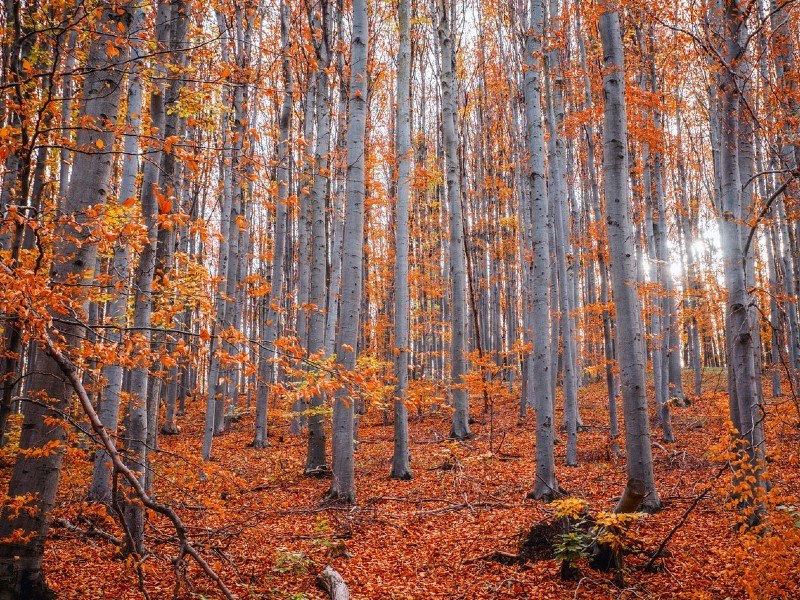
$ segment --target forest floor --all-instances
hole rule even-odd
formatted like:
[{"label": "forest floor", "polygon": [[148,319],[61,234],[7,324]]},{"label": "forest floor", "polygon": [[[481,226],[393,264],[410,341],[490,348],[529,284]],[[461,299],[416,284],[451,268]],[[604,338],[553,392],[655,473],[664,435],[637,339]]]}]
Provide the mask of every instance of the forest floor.
[{"label": "forest floor", "polygon": [[[481,412],[483,397],[473,397],[474,438],[462,443],[447,440],[450,414],[446,408],[410,422],[413,481],[389,480],[393,428],[383,424],[383,411],[375,408],[362,417],[356,463],[357,506],[321,506],[329,480],[303,477],[306,437],[290,436],[280,418],[270,432],[271,447],[260,451],[247,446],[252,438],[252,414],[245,414],[227,434],[214,439],[213,462],[201,477],[202,401],[190,402],[178,436],[162,436],[155,461],[157,499],[177,505],[198,548],[239,599],[313,599],[328,597],[315,586],[314,576],[330,563],[345,579],[354,599],[596,598],[800,598],[800,435],[796,405],[787,397],[771,401],[768,429],[772,490],[768,526],[757,535],[739,532],[737,511],[726,504],[732,486],[729,471],[719,477],[728,409],[724,374],[710,374],[704,383],[706,391],[686,408],[673,408],[676,444],[653,443],[656,479],[665,510],[634,523],[632,534],[639,552],[627,555],[623,583],[612,574],[595,571],[581,558],[579,581],[561,581],[555,560],[506,564],[480,558],[496,550],[514,554],[532,526],[552,516],[553,506],[525,498],[534,486],[534,415],[520,422],[515,397],[496,398],[493,417]],[[61,598],[143,598],[133,561],[120,559],[114,543],[55,526],[44,552],[47,581]],[[600,383],[580,389],[581,416],[588,429],[579,435],[579,468],[564,467],[565,443],[555,448],[559,483],[574,496],[585,499],[593,512],[612,509],[626,482],[624,459],[611,456],[605,390]],[[91,470],[90,452],[72,448],[68,453],[54,517],[86,529],[89,522],[119,538],[122,534],[115,522],[84,501]],[[171,561],[178,551],[169,523],[153,517],[146,542],[152,553],[140,564],[146,589],[153,599],[174,597],[176,579]],[[181,574],[179,598],[219,598],[220,593],[192,562]],[[671,540],[656,572],[644,571],[643,564],[697,498],[709,488]],[[0,483],[4,490],[10,473],[9,456],[3,456]]]}]

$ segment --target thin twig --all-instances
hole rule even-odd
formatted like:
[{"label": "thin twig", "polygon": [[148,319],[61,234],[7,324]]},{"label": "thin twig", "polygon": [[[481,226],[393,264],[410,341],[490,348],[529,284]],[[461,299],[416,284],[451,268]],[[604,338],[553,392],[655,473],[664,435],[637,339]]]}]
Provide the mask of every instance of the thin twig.
[{"label": "thin twig", "polygon": [[685,523],[689,515],[696,507],[703,498],[710,492],[713,487],[711,484],[720,477],[727,471],[729,464],[726,462],[712,479],[708,486],[704,491],[697,495],[676,524],[661,543],[648,562],[645,564],[644,569],[648,570],[652,569],[654,562],[662,553],[666,545],[675,534]]}]

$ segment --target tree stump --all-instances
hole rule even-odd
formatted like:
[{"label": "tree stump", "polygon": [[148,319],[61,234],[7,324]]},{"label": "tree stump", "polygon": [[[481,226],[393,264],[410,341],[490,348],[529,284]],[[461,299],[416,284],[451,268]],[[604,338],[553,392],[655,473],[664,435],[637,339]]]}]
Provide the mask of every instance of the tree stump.
[{"label": "tree stump", "polygon": [[[603,571],[616,570],[618,571],[624,567],[624,558],[622,553],[619,549],[615,549],[606,544],[601,544],[594,542],[590,549],[590,565],[594,568]],[[641,479],[630,478],[617,505],[614,509],[613,513],[633,513],[638,509],[646,495],[646,485]]]}]

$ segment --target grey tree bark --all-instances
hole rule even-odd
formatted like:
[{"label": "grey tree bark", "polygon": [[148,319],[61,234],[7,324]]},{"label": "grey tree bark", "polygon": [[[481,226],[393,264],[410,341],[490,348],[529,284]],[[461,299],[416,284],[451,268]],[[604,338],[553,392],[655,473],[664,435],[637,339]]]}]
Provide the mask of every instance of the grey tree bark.
[{"label": "grey tree bark", "polygon": [[[339,317],[336,339],[336,365],[347,371],[354,370],[357,353],[361,301],[365,183],[365,142],[367,107],[367,63],[369,38],[366,0],[353,0],[350,57],[350,79],[349,116],[347,130],[347,200],[343,243],[342,282]],[[332,462],[333,480],[328,495],[329,499],[347,503],[355,503],[353,418],[356,399],[353,390],[343,386],[337,392],[334,400],[332,436]]]},{"label": "grey tree bark", "polygon": [[[160,210],[158,201],[160,168],[163,149],[163,136],[166,111],[164,100],[164,77],[152,84],[149,109],[151,126],[157,137],[157,145],[148,155],[148,159],[145,163],[141,191],[141,216],[147,232],[147,239],[142,245],[134,275],[134,290],[133,323],[138,339],[137,347],[149,352],[152,337],[151,328],[151,319],[153,308],[153,284],[155,276],[158,235],[157,218]],[[150,357],[146,356],[130,372],[130,392],[127,411],[125,442],[125,464],[132,471],[139,474],[141,484],[145,487],[148,445],[148,394]],[[126,539],[126,551],[143,556],[145,552],[144,539],[145,513],[142,505],[132,490],[127,490],[124,514],[129,535]],[[171,6],[162,0],[158,3],[156,26],[157,47],[163,50],[168,46]],[[164,69],[158,68],[159,75],[165,75]]]},{"label": "grey tree bark", "polygon": [[[141,43],[133,43],[131,49],[132,69],[128,77],[126,129],[124,136],[124,146],[125,158],[123,162],[119,196],[123,203],[130,198],[135,198],[137,190],[136,182],[140,159],[138,138],[141,119],[140,115],[143,103],[142,70],[144,66],[141,60],[143,49]],[[130,258],[127,239],[120,239],[115,242],[110,288],[112,296],[106,308],[106,317],[116,327],[125,328],[128,296],[125,290],[128,282]],[[117,432],[124,368],[118,364],[106,364],[101,372],[105,382],[101,394],[97,413],[108,432]],[[110,458],[104,448],[100,447],[96,450],[92,478],[88,493],[88,500],[107,503],[112,499],[111,479],[112,473]],[[143,27],[145,19],[144,11],[140,6],[135,12],[130,30],[134,35]],[[111,328],[106,335],[111,342],[119,343],[123,340],[121,329]]]},{"label": "grey tree bark", "polygon": [[411,155],[411,129],[410,117],[411,93],[410,0],[399,0],[398,19],[400,40],[397,59],[397,108],[395,150],[397,161],[397,184],[395,250],[395,293],[394,316],[395,376],[397,380],[394,403],[394,440],[392,466],[390,476],[395,479],[408,480],[412,478],[409,460],[408,417],[406,405],[408,384],[409,344],[409,325],[410,315],[408,274],[409,244],[409,202]]},{"label": "grey tree bark", "polygon": [[[564,104],[560,72],[561,64],[557,42],[551,41],[552,46],[545,55],[547,101],[548,153],[549,178],[547,188],[553,225],[555,262],[558,285],[562,357],[563,393],[563,428],[567,436],[566,465],[577,466],[577,444],[578,410],[576,376],[576,349],[572,319],[570,315],[572,306],[573,272],[567,268],[566,255],[570,244],[568,223],[569,201],[566,186],[566,162],[564,140],[559,130],[564,118]],[[555,35],[558,27],[558,6],[556,0],[550,0],[548,16],[549,34]]]},{"label": "grey tree bark", "polygon": [[439,19],[438,32],[441,57],[441,84],[442,122],[447,188],[449,234],[450,298],[451,349],[450,353],[451,369],[451,392],[454,408],[450,437],[458,439],[465,439],[471,436],[469,421],[469,396],[463,378],[467,373],[467,329],[466,264],[461,197],[462,174],[458,154],[457,111],[457,94],[455,72],[455,58],[450,20],[451,5],[444,0],[440,0],[437,5]]},{"label": "grey tree bark", "polygon": [[[750,312],[751,300],[747,285],[746,258],[743,252],[741,224],[742,214],[742,186],[739,155],[740,137],[741,91],[744,77],[741,62],[745,48],[742,44],[747,37],[747,25],[739,3],[734,0],[718,0],[715,18],[721,34],[720,52],[727,66],[717,72],[717,84],[719,91],[720,148],[719,173],[720,184],[719,221],[727,295],[727,329],[730,412],[733,425],[744,444],[743,452],[748,464],[747,471],[738,473],[740,477],[755,476],[754,493],[764,489],[765,482],[762,476],[764,464],[763,431],[758,427],[763,419],[756,386],[756,371],[754,361],[754,330]],[[760,520],[759,502],[744,501],[749,507],[748,520],[752,525]]]},{"label": "grey tree bark", "polygon": [[532,271],[528,280],[530,287],[530,303],[533,351],[532,366],[528,374],[528,385],[533,392],[536,421],[536,481],[530,495],[536,499],[553,498],[561,491],[556,478],[554,453],[555,425],[550,380],[551,369],[550,308],[550,231],[553,225],[549,216],[546,182],[544,132],[541,98],[542,76],[542,44],[544,20],[544,0],[530,0],[527,7],[524,58],[523,92],[525,101],[526,133],[528,152],[529,205],[522,210],[528,211],[531,228]]},{"label": "grey tree bark", "polygon": [[253,447],[264,448],[269,445],[267,416],[270,388],[274,379],[274,370],[272,346],[277,338],[280,302],[283,294],[285,247],[287,235],[287,205],[289,194],[290,175],[289,160],[289,141],[294,89],[289,54],[289,23],[290,13],[288,5],[282,1],[280,5],[282,52],[282,70],[284,91],[279,122],[278,161],[277,177],[278,181],[278,195],[276,201],[273,252],[269,295],[262,309],[264,330],[261,348],[259,354],[259,367]]},{"label": "grey tree bark", "polygon": [[[336,326],[338,322],[339,294],[341,285],[342,255],[344,228],[345,187],[342,180],[346,178],[341,172],[343,167],[337,165],[336,172],[336,183],[331,218],[331,240],[330,273],[328,288],[325,341],[326,358],[334,351]],[[337,140],[336,145],[337,155],[341,156],[346,153],[345,137],[343,133],[346,129],[346,119],[348,95],[348,87],[345,69],[344,52],[340,50],[337,54],[337,71],[339,80],[337,118]],[[335,19],[337,34],[337,45],[340,49],[345,47],[343,20],[343,0],[337,0]]]},{"label": "grey tree bark", "polygon": [[661,509],[661,502],[655,484],[646,397],[646,362],[642,329],[640,303],[636,288],[636,267],[634,263],[633,232],[630,213],[627,138],[627,113],[625,99],[624,58],[619,19],[615,1],[601,0],[600,29],[605,71],[603,81],[604,109],[604,137],[605,209],[609,241],[611,276],[617,319],[617,345],[625,426],[628,477],[644,481],[648,495],[643,505],[649,510],[654,511]]},{"label": "grey tree bark", "polygon": [[[308,316],[308,353],[312,360],[320,360],[326,355],[325,342],[326,315],[324,311],[327,301],[327,270],[328,244],[326,226],[326,213],[329,185],[331,133],[330,88],[328,72],[331,62],[329,43],[331,35],[331,6],[327,3],[321,15],[312,17],[312,28],[315,32],[315,44],[317,56],[317,82],[315,98],[316,142],[314,157],[314,177],[312,194],[311,257],[309,288],[309,303],[312,307]],[[308,445],[306,465],[306,473],[314,473],[326,470],[326,437],[324,427],[324,416],[321,409],[325,402],[325,394],[317,393],[310,400],[311,413],[308,419]]]},{"label": "grey tree bark", "polygon": [[[92,33],[86,60],[86,69],[79,114],[93,120],[94,126],[77,128],[77,147],[96,150],[75,154],[74,170],[82,175],[71,181],[63,207],[65,213],[75,218],[61,222],[56,231],[53,253],[56,258],[51,266],[50,280],[55,287],[72,280],[91,285],[93,274],[86,269],[95,262],[97,246],[90,242],[92,230],[88,215],[92,207],[103,204],[109,195],[112,164],[111,155],[100,148],[113,148],[122,87],[123,70],[114,66],[127,59],[127,47],[120,48],[119,56],[110,57],[102,32],[115,31],[115,35],[126,35],[133,19],[134,7],[128,2],[103,8],[91,25]],[[0,515],[0,539],[8,538],[16,530],[24,534],[19,541],[0,545],[0,600],[49,598],[53,596],[47,588],[42,571],[42,559],[49,526],[49,514],[55,502],[66,434],[62,425],[52,426],[45,423],[46,418],[60,418],[68,409],[72,388],[64,378],[59,365],[44,352],[39,352],[29,382],[30,401],[25,413],[20,442],[20,450],[39,448],[55,442],[56,450],[38,458],[19,453],[9,482],[8,497],[35,495],[32,505],[36,511],[20,511],[15,515],[4,509]],[[85,333],[78,322],[59,319],[56,331],[73,346],[79,344]],[[84,298],[80,295],[74,298],[75,307],[83,313]]]},{"label": "grey tree bark", "polygon": [[[207,375],[207,391],[202,456],[205,461],[210,460],[213,441],[213,436],[221,432],[224,422],[225,390],[221,363],[222,341],[222,334],[226,328],[226,312],[228,304],[225,297],[227,288],[228,274],[231,267],[230,253],[231,237],[236,235],[236,224],[232,225],[231,215],[234,201],[232,186],[232,141],[229,135],[230,106],[222,110],[220,121],[220,143],[222,147],[222,155],[220,163],[222,186],[220,202],[219,251],[217,266],[217,285],[215,303],[215,318],[211,328],[211,336],[209,350],[209,365]],[[225,15],[218,9],[215,13],[220,32],[221,52],[224,63],[230,63],[229,42],[229,33]]]},{"label": "grey tree bark", "polygon": [[[606,385],[608,397],[611,448],[615,455],[620,451],[617,439],[619,435],[617,409],[618,386],[613,367],[615,357],[611,315],[608,309],[610,299],[609,294],[609,279],[605,245],[603,241],[605,237],[605,223],[603,218],[595,158],[595,134],[593,126],[589,123],[585,128],[587,144],[587,168],[591,193],[592,218],[604,235],[595,238],[595,249],[600,280],[600,301],[602,305],[603,347],[605,365]],[[585,43],[582,35],[578,35],[578,42],[583,73],[585,107],[590,110],[594,105],[591,90],[591,83],[588,70]],[[578,25],[580,25],[581,12],[577,10]]]}]

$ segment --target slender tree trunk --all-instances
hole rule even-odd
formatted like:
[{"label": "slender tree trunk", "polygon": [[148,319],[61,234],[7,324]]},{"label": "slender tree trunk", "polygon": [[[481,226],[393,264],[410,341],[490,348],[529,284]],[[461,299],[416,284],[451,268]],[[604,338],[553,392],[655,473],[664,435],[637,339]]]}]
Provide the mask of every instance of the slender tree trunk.
[{"label": "slender tree trunk", "polygon": [[[151,151],[145,164],[141,192],[141,214],[147,233],[147,237],[140,251],[138,263],[134,275],[134,293],[133,323],[137,338],[137,347],[146,352],[150,351],[151,333],[151,319],[154,300],[152,292],[157,260],[158,232],[157,218],[161,209],[159,205],[159,180],[163,138],[156,149]],[[145,487],[148,446],[148,420],[152,415],[148,408],[148,393],[150,356],[145,355],[130,373],[130,390],[125,431],[125,463],[128,468],[139,474],[141,486]],[[144,541],[145,511],[132,489],[128,491],[124,511],[125,520],[130,536],[126,538],[126,551],[143,556],[145,552]],[[157,137],[163,135],[166,115],[163,81],[152,85],[150,100],[150,111],[151,128]],[[166,48],[169,40],[170,5],[163,0],[158,3],[156,29],[158,48]]]},{"label": "slender tree trunk", "polygon": [[[131,59],[133,66],[129,79],[127,98],[127,128],[124,138],[125,156],[120,184],[120,199],[123,203],[136,196],[136,180],[139,167],[139,152],[138,137],[140,125],[140,115],[143,102],[141,64],[142,46],[134,43],[131,47]],[[125,291],[128,281],[130,257],[127,242],[123,240],[116,240],[114,247],[114,252],[111,283],[111,297],[106,310],[106,318],[116,327],[123,328],[126,323],[128,295]],[[117,432],[124,368],[118,364],[109,364],[103,367],[102,374],[105,382],[101,395],[97,414],[108,431]],[[112,476],[110,459],[103,447],[96,450],[92,479],[88,493],[88,500],[109,503],[112,499],[111,480]],[[138,32],[144,24],[145,14],[143,8],[137,8],[131,28],[132,33]],[[122,340],[122,330],[112,329],[106,334],[110,341],[119,344]]]},{"label": "slender tree trunk", "polygon": [[550,380],[551,365],[550,312],[550,232],[552,225],[548,212],[546,183],[544,129],[542,119],[541,88],[542,84],[542,46],[544,11],[543,0],[530,0],[526,17],[523,88],[527,126],[529,202],[523,210],[528,211],[531,228],[532,267],[528,282],[531,287],[530,322],[532,329],[533,356],[527,384],[532,389],[536,416],[536,481],[530,495],[537,499],[553,498],[561,491],[556,478],[554,451],[555,429]]},{"label": "slender tree trunk", "polygon": [[762,418],[755,380],[753,326],[749,312],[751,300],[748,290],[740,224],[742,216],[742,185],[739,160],[741,88],[744,76],[741,70],[741,62],[744,51],[740,41],[746,36],[746,21],[734,2],[727,2],[716,11],[723,34],[721,51],[728,67],[719,71],[717,77],[720,106],[720,156],[719,169],[721,185],[720,192],[719,220],[727,296],[727,331],[730,410],[733,425],[744,444],[743,452],[747,462],[746,470],[739,469],[738,477],[755,476],[754,495],[743,502],[749,507],[748,520],[752,524],[760,521],[761,503],[758,492],[764,488],[763,471],[763,440],[759,438],[758,425]]},{"label": "slender tree trunk", "polygon": [[289,160],[289,141],[294,91],[289,52],[289,26],[290,8],[283,0],[280,5],[281,23],[281,34],[283,53],[282,61],[284,90],[279,123],[278,162],[277,176],[278,182],[278,196],[276,200],[273,253],[271,269],[270,292],[262,311],[264,316],[263,322],[262,345],[259,354],[259,377],[256,405],[254,447],[263,448],[268,446],[268,426],[267,419],[270,387],[274,380],[273,347],[278,333],[279,307],[283,292],[285,248],[287,233],[287,205],[289,194],[290,175]]},{"label": "slender tree trunk", "polygon": [[606,179],[605,213],[608,230],[612,284],[617,318],[616,329],[626,434],[627,469],[629,477],[644,481],[648,495],[643,505],[650,511],[661,509],[661,502],[655,487],[646,396],[646,364],[640,305],[636,287],[636,268],[634,263],[633,230],[630,213],[627,140],[627,113],[625,101],[624,58],[619,18],[615,2],[601,0],[600,28],[604,59],[605,75],[603,81],[604,109],[604,168]]},{"label": "slender tree trunk", "polygon": [[411,91],[410,0],[400,0],[398,14],[400,42],[398,51],[397,96],[397,117],[395,147],[397,162],[397,185],[395,251],[395,296],[394,315],[395,375],[397,379],[394,404],[394,440],[392,466],[390,476],[395,479],[407,480],[413,478],[409,463],[408,417],[406,405],[408,384],[409,344],[409,283],[408,279],[409,233],[409,202],[411,155],[410,107],[411,103]]},{"label": "slender tree trunk", "polygon": [[[228,275],[232,263],[230,254],[231,238],[236,235],[238,226],[231,220],[234,198],[232,186],[233,142],[230,138],[228,122],[232,110],[226,105],[220,117],[220,143],[222,147],[220,166],[221,173],[219,243],[216,279],[215,317],[211,326],[209,350],[209,365],[207,375],[207,392],[202,455],[205,462],[210,460],[214,436],[221,432],[224,425],[225,388],[224,373],[222,368],[223,336],[227,324],[226,315],[227,306],[226,295]],[[220,10],[216,10],[215,14],[220,34],[221,55],[224,64],[230,64],[231,59],[229,51],[230,37],[226,17]],[[232,97],[226,101],[231,105],[234,101]]]},{"label": "slender tree trunk", "polygon": [[[326,280],[328,247],[326,231],[326,209],[329,185],[331,133],[330,86],[327,71],[331,62],[328,41],[330,37],[331,5],[327,3],[321,19],[313,17],[313,29],[321,35],[316,42],[317,60],[317,82],[315,102],[316,128],[317,134],[314,165],[314,176],[312,196],[311,259],[309,289],[309,303],[311,307],[308,320],[308,353],[312,360],[321,360],[325,354],[325,317],[324,310],[327,300]],[[318,393],[311,397],[311,413],[308,419],[308,444],[306,472],[316,472],[326,467],[326,438],[324,428],[324,416],[321,409],[325,402],[325,394]]]},{"label": "slender tree trunk", "polygon": [[[587,143],[587,167],[591,192],[592,213],[593,219],[604,235],[595,237],[595,248],[600,279],[600,302],[602,306],[603,345],[610,428],[610,441],[613,453],[617,454],[619,450],[617,439],[619,435],[617,409],[618,386],[613,367],[615,358],[611,315],[608,308],[610,300],[608,276],[607,253],[604,241],[606,234],[595,162],[595,132],[590,123],[585,128]],[[585,44],[582,34],[578,38],[584,85],[584,99],[587,109],[593,108],[594,104],[592,99],[591,84],[587,65]],[[578,11],[578,24],[580,24],[580,11]]]},{"label": "slender tree trunk", "polygon": [[[347,201],[343,242],[342,291],[340,303],[340,317],[336,338],[336,365],[348,371],[355,369],[357,351],[361,301],[365,183],[365,141],[367,106],[367,87],[368,25],[366,0],[353,0],[350,60],[350,78],[349,117],[347,131]],[[328,495],[329,499],[347,503],[355,503],[353,418],[356,399],[354,391],[343,386],[337,392],[334,400],[332,438],[332,460],[333,480]]]},{"label": "slender tree trunk", "polygon": [[[555,242],[552,252],[555,256],[556,274],[558,282],[562,359],[561,371],[563,376],[563,409],[564,413],[563,428],[567,436],[566,465],[577,466],[577,438],[578,416],[575,349],[573,321],[570,316],[572,284],[572,274],[568,272],[566,257],[569,240],[568,216],[569,204],[565,182],[567,177],[564,141],[558,129],[564,119],[564,107],[560,76],[553,69],[561,69],[556,41],[546,55],[545,70],[546,77],[547,112],[549,168],[549,178],[547,188],[553,225],[553,238]],[[548,23],[552,34],[556,33],[558,15],[557,2],[550,0]]]},{"label": "slender tree trunk", "polygon": [[449,12],[452,7],[444,0],[438,2],[438,33],[441,56],[442,123],[444,143],[449,225],[449,258],[451,293],[450,315],[451,331],[451,392],[454,408],[450,437],[464,439],[471,436],[469,424],[469,395],[463,378],[467,373],[467,331],[466,264],[461,197],[462,174],[458,154],[457,111],[457,95],[455,69],[455,58]]}]

